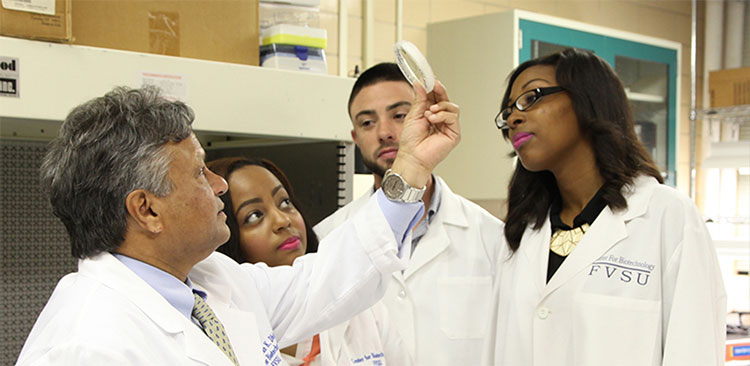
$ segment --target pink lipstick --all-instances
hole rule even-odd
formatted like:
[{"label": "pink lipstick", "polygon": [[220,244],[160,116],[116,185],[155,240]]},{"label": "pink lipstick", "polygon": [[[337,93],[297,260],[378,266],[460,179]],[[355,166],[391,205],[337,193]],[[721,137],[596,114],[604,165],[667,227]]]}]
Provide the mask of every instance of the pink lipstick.
[{"label": "pink lipstick", "polygon": [[292,236],[284,241],[278,248],[278,250],[292,250],[296,249],[300,246],[301,242],[299,237],[297,236]]},{"label": "pink lipstick", "polygon": [[516,134],[513,138],[513,145],[514,149],[518,150],[523,144],[531,138],[532,138],[534,134],[521,132],[521,133]]}]

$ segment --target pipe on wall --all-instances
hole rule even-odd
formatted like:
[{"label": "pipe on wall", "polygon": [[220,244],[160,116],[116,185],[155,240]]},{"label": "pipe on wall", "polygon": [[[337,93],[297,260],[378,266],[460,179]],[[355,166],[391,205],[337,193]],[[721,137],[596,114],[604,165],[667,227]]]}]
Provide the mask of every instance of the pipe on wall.
[{"label": "pipe on wall", "polygon": [[347,0],[339,0],[338,5],[338,76],[346,77],[348,72],[348,17]]},{"label": "pipe on wall", "polygon": [[689,140],[690,151],[689,162],[689,172],[690,176],[689,183],[689,192],[690,196],[694,201],[696,198],[696,112],[696,77],[697,43],[697,0],[692,0],[691,23],[690,80],[691,85],[690,92],[690,98],[689,133],[690,131]]},{"label": "pipe on wall", "polygon": [[726,2],[726,20],[724,54],[724,69],[738,68],[742,66],[742,55],[744,31],[745,5],[745,1],[731,0]]},{"label": "pipe on wall", "polygon": [[704,49],[703,108],[709,108],[710,104],[708,84],[709,72],[722,69],[723,65],[723,30],[724,0],[717,0],[715,1],[705,1],[705,30]]},{"label": "pipe on wall", "polygon": [[365,70],[374,65],[374,27],[375,23],[374,16],[374,4],[373,0],[363,0],[363,20],[362,43],[362,49],[363,65],[362,70]]},{"label": "pipe on wall", "polygon": [[396,11],[395,18],[395,28],[396,26],[395,43],[403,39],[403,0],[395,0]]}]

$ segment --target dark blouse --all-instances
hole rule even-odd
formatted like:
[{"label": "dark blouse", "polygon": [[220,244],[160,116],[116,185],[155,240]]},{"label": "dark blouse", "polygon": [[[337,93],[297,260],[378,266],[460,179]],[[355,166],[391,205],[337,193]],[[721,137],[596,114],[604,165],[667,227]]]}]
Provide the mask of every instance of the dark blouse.
[{"label": "dark blouse", "polygon": [[[562,207],[561,197],[558,195],[554,197],[550,207],[550,213],[551,233],[553,234],[558,230],[569,230],[580,227],[586,224],[592,225],[595,220],[601,212],[607,205],[602,196],[602,189],[600,188],[595,195],[587,204],[579,215],[574,218],[573,227],[567,226],[560,218],[560,214]],[[547,277],[547,283],[551,278],[566,258],[555,253],[550,250],[549,255]]]}]

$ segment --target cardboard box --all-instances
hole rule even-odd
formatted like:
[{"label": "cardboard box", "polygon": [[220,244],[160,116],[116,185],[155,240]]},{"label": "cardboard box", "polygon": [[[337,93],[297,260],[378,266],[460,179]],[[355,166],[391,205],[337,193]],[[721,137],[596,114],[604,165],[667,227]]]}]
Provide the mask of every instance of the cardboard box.
[{"label": "cardboard box", "polygon": [[[0,7],[0,35],[49,41],[66,42],[72,38],[71,19],[71,0],[54,0],[54,9],[48,9],[43,5],[39,5],[35,0],[27,1],[10,0],[12,1],[3,1]],[[55,12],[51,15],[40,13],[41,12]]]},{"label": "cardboard box", "polygon": [[253,65],[258,65],[259,51],[258,0],[169,0],[165,1],[123,0],[73,0],[73,43],[83,45],[201,59]]},{"label": "cardboard box", "polygon": [[750,105],[750,67],[742,67],[744,68],[728,69],[709,72],[709,84],[710,104],[712,108],[724,107],[738,105]]}]

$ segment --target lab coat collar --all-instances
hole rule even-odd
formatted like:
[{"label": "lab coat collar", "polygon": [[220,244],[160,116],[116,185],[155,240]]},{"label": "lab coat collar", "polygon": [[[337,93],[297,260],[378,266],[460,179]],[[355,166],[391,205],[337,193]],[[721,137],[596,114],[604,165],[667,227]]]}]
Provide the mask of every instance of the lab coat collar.
[{"label": "lab coat collar", "polygon": [[628,204],[627,210],[623,213],[623,220],[627,222],[646,213],[650,201],[654,190],[659,184],[657,180],[650,176],[639,176],[634,179],[633,183],[623,188],[622,192],[626,199]]},{"label": "lab coat collar", "polygon": [[[640,176],[635,179],[632,185],[623,187],[622,192],[628,203],[627,209],[614,211],[609,206],[605,207],[578,244],[576,248],[562,264],[544,288],[542,295],[542,299],[570,280],[607,252],[617,243],[627,237],[626,222],[642,215],[646,212],[647,206],[654,188],[659,183],[651,177]],[[544,225],[548,228],[545,232],[546,243],[549,243],[549,218]],[[547,265],[539,265],[539,268],[544,268],[544,273],[538,278],[546,278]],[[547,253],[544,256],[546,264],[549,254],[549,248],[547,244],[544,248]]]},{"label": "lab coat collar", "polygon": [[[259,358],[261,341],[254,330],[259,328],[254,313],[237,309],[232,305],[232,287],[226,284],[223,279],[210,269],[214,266],[202,266],[198,264],[191,271],[188,276],[194,284],[195,288],[204,291],[208,294],[206,301],[223,325],[229,337],[236,356],[240,364],[262,364],[263,360]],[[206,357],[201,353],[206,352],[205,348],[218,351],[218,353],[212,352],[210,357],[218,357],[223,362],[229,360],[209,338],[196,327],[200,335],[194,338],[188,337],[188,356],[199,361]],[[193,352],[192,347],[196,347],[197,351]],[[203,344],[203,348],[198,348],[199,344]],[[214,252],[214,256],[219,254]]]},{"label": "lab coat collar", "polygon": [[531,264],[527,267],[536,270],[537,274],[532,276],[534,287],[540,295],[546,286],[547,265],[549,254],[549,243],[551,235],[551,225],[548,215],[541,228],[537,230],[533,229],[533,223],[528,224],[526,229],[522,237],[519,249],[523,256],[523,259]]},{"label": "lab coat collar", "polygon": [[79,274],[87,276],[91,276],[105,285],[120,293],[142,310],[152,321],[166,332],[172,334],[181,332],[184,328],[186,323],[192,324],[162,296],[142,279],[110,253],[102,253],[94,257],[79,261]]},{"label": "lab coat collar", "polygon": [[[610,207],[605,207],[578,244],[575,249],[562,264],[555,273],[545,287],[542,296],[546,296],[573,278],[581,271],[585,270],[589,265],[607,252],[613,246],[621,240],[627,237],[627,232],[622,215],[613,213]],[[547,257],[549,254],[549,245],[546,245]],[[546,274],[547,266],[541,266]],[[545,242],[549,244],[549,236]]]},{"label": "lab coat collar", "polygon": [[[252,313],[231,308],[228,304],[217,301],[212,301],[209,295],[207,302],[224,327],[229,337],[235,354],[240,364],[261,364],[262,361],[257,359],[260,353],[259,346],[259,339],[254,335],[253,331],[258,328]],[[211,365],[221,365],[234,366],[228,358],[196,325],[185,329],[185,353],[190,358]]]},{"label": "lab coat collar", "polygon": [[[449,188],[441,178],[434,176],[435,180],[435,184],[439,184],[441,193],[439,210],[435,214],[432,220],[429,224],[427,231],[420,240],[411,257],[410,264],[403,274],[403,279],[406,280],[415,273],[447,249],[449,246],[454,245],[451,240],[444,225],[450,225],[464,228],[468,227],[468,220],[463,206],[458,198]],[[394,276],[398,277],[399,273],[395,271]]]},{"label": "lab coat collar", "polygon": [[[79,275],[91,276],[106,286],[121,294],[135,305],[159,327],[166,333],[175,336],[181,332],[184,336],[185,354],[192,359],[210,365],[219,365],[234,366],[231,362],[211,340],[190,320],[186,318],[155,290],[122,263],[109,253],[103,253],[91,258],[79,261]],[[224,323],[225,316],[214,310]],[[214,304],[208,303],[213,308]]]},{"label": "lab coat collar", "polygon": [[435,214],[433,221],[434,224],[438,220],[444,223],[460,227],[469,227],[467,216],[463,206],[457,195],[453,193],[446,183],[439,176],[434,176],[435,180],[435,184],[440,185],[440,189],[441,193],[439,210]]}]

